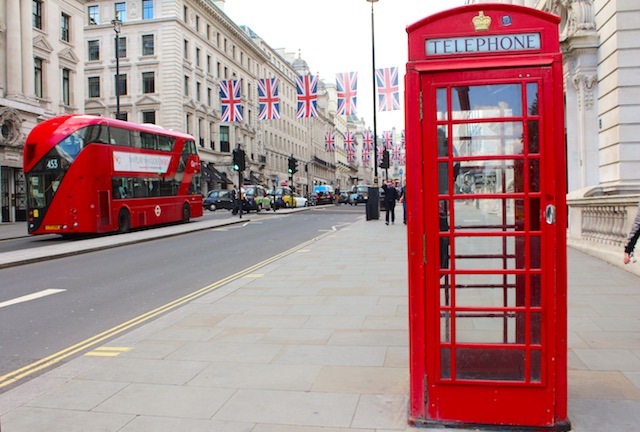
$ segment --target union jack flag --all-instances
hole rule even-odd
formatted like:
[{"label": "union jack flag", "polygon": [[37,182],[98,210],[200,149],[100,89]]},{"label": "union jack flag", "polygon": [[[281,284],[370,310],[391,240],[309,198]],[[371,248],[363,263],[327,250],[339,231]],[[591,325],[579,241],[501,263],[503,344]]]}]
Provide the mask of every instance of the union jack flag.
[{"label": "union jack flag", "polygon": [[317,106],[317,77],[309,75],[296,77],[298,109],[297,114],[297,118],[318,117]]},{"label": "union jack flag", "polygon": [[370,161],[371,157],[371,153],[370,151],[363,148],[362,155],[363,166],[366,168],[370,167],[369,166]]},{"label": "union jack flag", "polygon": [[363,134],[363,149],[365,149],[369,151],[373,150],[374,145],[373,144],[373,134],[371,130],[365,130]]},{"label": "union jack flag", "polygon": [[355,136],[354,132],[347,132],[344,136],[344,149],[348,151],[351,150],[349,149],[355,150]]},{"label": "union jack flag", "polygon": [[270,78],[264,79],[258,79],[259,107],[259,120],[267,120],[280,119],[279,106],[279,94],[278,96],[279,83],[278,78]]},{"label": "union jack flag", "polygon": [[336,74],[336,80],[338,104],[337,115],[354,115],[358,112],[356,111],[357,89],[357,72],[349,72],[347,73],[342,73]]},{"label": "union jack flag", "polygon": [[327,152],[335,152],[335,132],[327,132],[325,135],[325,148]]},{"label": "union jack flag", "polygon": [[220,92],[222,112],[221,122],[239,122],[243,120],[241,98],[241,90],[240,81],[236,80],[222,80],[220,83]]},{"label": "union jack flag", "polygon": [[383,146],[378,146],[377,149],[377,155],[378,161],[381,161],[383,156],[383,151],[384,153],[385,147]]},{"label": "union jack flag", "polygon": [[391,150],[393,146],[393,131],[384,131],[383,134],[383,142],[384,140],[386,150]]},{"label": "union jack flag", "polygon": [[353,162],[355,158],[355,152],[356,148],[355,143],[355,134],[352,132],[347,132],[344,136],[344,145],[346,152],[347,150],[347,155],[349,163],[353,163]]},{"label": "union jack flag", "polygon": [[400,109],[399,97],[398,76],[397,67],[392,67],[390,68],[376,69],[376,82],[378,94],[379,111],[391,111]]},{"label": "union jack flag", "polygon": [[394,145],[391,154],[391,158],[393,161],[400,162],[401,160],[401,149],[400,145]]}]

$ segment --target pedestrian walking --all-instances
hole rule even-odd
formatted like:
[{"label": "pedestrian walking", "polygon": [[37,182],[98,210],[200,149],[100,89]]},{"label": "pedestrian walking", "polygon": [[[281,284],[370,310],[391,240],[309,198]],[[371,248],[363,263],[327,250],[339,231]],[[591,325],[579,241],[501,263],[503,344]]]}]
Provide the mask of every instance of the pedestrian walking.
[{"label": "pedestrian walking", "polygon": [[630,231],[628,235],[624,251],[624,264],[628,264],[631,260],[634,254],[634,249],[637,242],[640,236],[640,203],[639,203],[637,212]]},{"label": "pedestrian walking", "polygon": [[403,207],[403,223],[406,224],[406,181],[405,181],[400,189],[399,196],[399,201],[402,205]]},{"label": "pedestrian walking", "polygon": [[232,190],[231,193],[231,197],[233,200],[233,205],[232,214],[234,215],[238,214],[240,207],[240,199],[237,187],[237,185],[234,185]]},{"label": "pedestrian walking", "polygon": [[393,181],[389,180],[383,185],[383,190],[385,195],[384,200],[386,212],[386,217],[385,222],[388,226],[391,218],[391,224],[395,224],[395,205],[398,198],[398,191],[394,185]]}]

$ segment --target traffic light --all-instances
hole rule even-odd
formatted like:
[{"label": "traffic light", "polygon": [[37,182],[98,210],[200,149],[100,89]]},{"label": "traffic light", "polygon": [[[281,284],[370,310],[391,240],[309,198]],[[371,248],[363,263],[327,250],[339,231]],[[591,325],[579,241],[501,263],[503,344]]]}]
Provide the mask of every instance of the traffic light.
[{"label": "traffic light", "polygon": [[297,164],[297,160],[293,155],[289,157],[288,164],[288,172],[291,174],[295,173],[298,171]]},{"label": "traffic light", "polygon": [[382,154],[382,159],[380,163],[380,167],[385,169],[390,167],[389,152],[388,150],[384,150]]},{"label": "traffic light", "polygon": [[232,166],[233,170],[238,171],[244,171],[245,169],[245,154],[244,150],[240,149],[234,149],[233,152],[233,159]]}]

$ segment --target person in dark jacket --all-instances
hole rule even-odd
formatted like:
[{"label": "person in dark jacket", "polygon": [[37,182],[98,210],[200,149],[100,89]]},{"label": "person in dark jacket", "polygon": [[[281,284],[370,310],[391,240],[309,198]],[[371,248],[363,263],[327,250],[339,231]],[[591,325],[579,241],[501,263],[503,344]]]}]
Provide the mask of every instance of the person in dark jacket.
[{"label": "person in dark jacket", "polygon": [[635,246],[640,236],[640,203],[638,209],[626,242],[624,252],[624,264],[628,264],[631,260]]},{"label": "person in dark jacket", "polygon": [[398,198],[398,192],[394,185],[393,181],[389,180],[383,185],[384,195],[384,201],[386,212],[386,225],[389,225],[390,217],[393,225],[395,221],[395,205]]}]

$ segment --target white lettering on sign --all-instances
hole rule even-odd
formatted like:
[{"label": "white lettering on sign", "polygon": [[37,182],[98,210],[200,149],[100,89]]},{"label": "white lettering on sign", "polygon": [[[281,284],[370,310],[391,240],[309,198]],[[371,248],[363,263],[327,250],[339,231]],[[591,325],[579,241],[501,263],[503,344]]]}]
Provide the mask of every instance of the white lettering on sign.
[{"label": "white lettering on sign", "polygon": [[156,173],[161,174],[167,172],[171,160],[170,156],[159,155],[139,153],[130,153],[115,151],[113,153],[113,159],[114,171],[138,172],[147,173]]},{"label": "white lettering on sign", "polygon": [[475,36],[452,38],[429,39],[425,40],[427,56],[442,55],[449,55],[475,53],[486,53],[512,51],[537,50],[541,48],[541,39],[539,33],[526,33],[524,34],[494,35],[492,36]]}]

